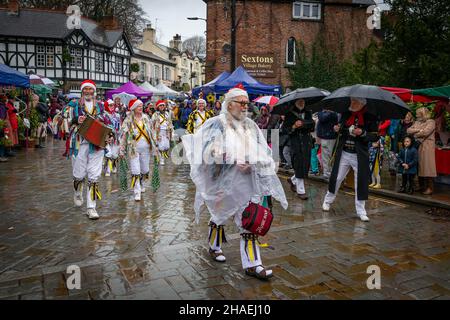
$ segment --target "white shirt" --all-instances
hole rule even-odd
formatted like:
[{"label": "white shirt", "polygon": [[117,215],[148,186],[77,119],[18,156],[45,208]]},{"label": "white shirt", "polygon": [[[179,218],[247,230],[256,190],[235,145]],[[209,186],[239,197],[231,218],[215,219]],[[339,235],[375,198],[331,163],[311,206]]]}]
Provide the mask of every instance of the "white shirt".
[{"label": "white shirt", "polygon": [[85,105],[87,110],[90,114],[93,114],[94,108],[94,104],[93,100],[89,101],[85,101]]},{"label": "white shirt", "polygon": [[201,111],[197,110],[198,114],[196,119],[195,121],[194,132],[195,132],[204,124],[204,120],[206,117],[206,111],[201,112]]}]

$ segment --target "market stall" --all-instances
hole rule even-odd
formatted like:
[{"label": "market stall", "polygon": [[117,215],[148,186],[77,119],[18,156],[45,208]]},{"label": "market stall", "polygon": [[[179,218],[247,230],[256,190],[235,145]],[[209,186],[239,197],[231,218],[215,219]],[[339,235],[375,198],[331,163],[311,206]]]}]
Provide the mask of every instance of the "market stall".
[{"label": "market stall", "polygon": [[[402,88],[382,87],[382,88],[395,94],[410,105],[413,115],[415,115],[415,110],[421,107],[425,107],[430,110],[436,123],[436,147],[435,151],[436,155],[436,167],[438,175],[450,175],[450,86],[442,86],[442,87],[419,89],[410,89]],[[447,181],[449,179],[443,179]]]},{"label": "market stall", "polygon": [[[29,120],[31,113],[29,106],[29,97],[31,93],[30,86],[30,80],[28,76],[3,64],[0,64],[0,94],[3,95],[8,94],[9,97],[15,101],[12,105],[10,100],[5,104],[6,108],[11,107],[17,109],[14,121],[10,120],[8,116],[6,119],[0,119],[0,129],[4,133],[0,139],[0,144],[3,146],[13,146],[17,144],[19,139],[25,141],[25,146],[28,147],[30,124]],[[24,127],[26,123],[28,127]]]},{"label": "market stall", "polygon": [[214,94],[215,86],[218,83],[226,79],[231,75],[230,73],[226,71],[222,73],[217,77],[211,81],[207,83],[202,86],[197,87],[193,89],[192,90],[192,95],[197,98],[199,98],[200,93],[203,93],[203,98],[204,98],[209,94]]},{"label": "market stall", "polygon": [[214,85],[214,92],[221,94],[225,94],[229,90],[241,84],[247,92],[251,95],[271,95],[278,96],[282,94],[281,86],[275,85],[270,85],[262,83],[250,76],[244,68],[240,65],[230,76]]},{"label": "market stall", "polygon": [[118,88],[106,92],[106,98],[108,99],[112,99],[113,95],[122,93],[124,92],[145,100],[151,98],[153,94],[152,92],[148,91],[143,88],[136,85],[132,82],[131,81],[127,83]]}]

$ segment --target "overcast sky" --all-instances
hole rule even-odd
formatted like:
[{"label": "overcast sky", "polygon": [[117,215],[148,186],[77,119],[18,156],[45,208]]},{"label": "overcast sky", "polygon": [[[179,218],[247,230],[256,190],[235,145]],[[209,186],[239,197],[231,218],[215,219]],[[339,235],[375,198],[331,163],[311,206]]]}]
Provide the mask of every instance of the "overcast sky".
[{"label": "overcast sky", "polygon": [[195,35],[203,35],[206,30],[206,22],[202,20],[193,21],[187,20],[187,17],[197,17],[206,18],[206,4],[201,0],[139,0],[147,14],[147,17],[152,23],[153,28],[156,24],[157,33],[157,37],[163,45],[167,45],[176,33],[181,34],[183,40]]}]

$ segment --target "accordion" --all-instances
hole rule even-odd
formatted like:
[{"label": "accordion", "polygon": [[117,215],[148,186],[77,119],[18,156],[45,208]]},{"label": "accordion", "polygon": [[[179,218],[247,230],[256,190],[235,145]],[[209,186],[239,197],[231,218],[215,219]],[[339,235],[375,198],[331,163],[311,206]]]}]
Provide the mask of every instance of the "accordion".
[{"label": "accordion", "polygon": [[108,127],[98,120],[91,116],[87,115],[85,120],[78,129],[78,133],[85,139],[96,146],[102,148],[106,148],[106,141],[110,133],[112,133],[112,129]]}]

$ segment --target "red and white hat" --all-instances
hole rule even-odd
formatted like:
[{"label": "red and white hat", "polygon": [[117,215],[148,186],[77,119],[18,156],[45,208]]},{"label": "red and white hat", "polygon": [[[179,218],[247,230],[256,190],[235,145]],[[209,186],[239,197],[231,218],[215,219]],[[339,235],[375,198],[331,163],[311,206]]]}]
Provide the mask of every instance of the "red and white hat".
[{"label": "red and white hat", "polygon": [[166,104],[165,100],[159,100],[158,102],[157,100],[156,107],[158,107],[163,104],[166,105]]},{"label": "red and white hat", "polygon": [[94,81],[90,80],[86,80],[82,82],[81,87],[81,92],[84,88],[88,87],[93,88],[95,91],[96,89],[96,85]]},{"label": "red and white hat", "polygon": [[140,106],[143,106],[143,102],[142,101],[138,99],[134,99],[129,102],[129,110],[132,111],[133,111]]}]

